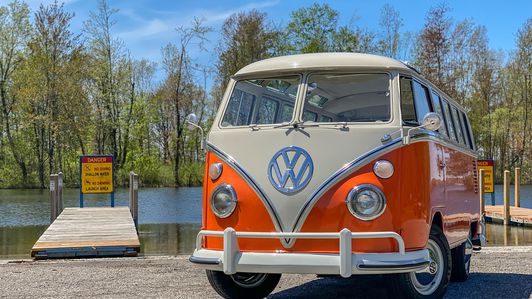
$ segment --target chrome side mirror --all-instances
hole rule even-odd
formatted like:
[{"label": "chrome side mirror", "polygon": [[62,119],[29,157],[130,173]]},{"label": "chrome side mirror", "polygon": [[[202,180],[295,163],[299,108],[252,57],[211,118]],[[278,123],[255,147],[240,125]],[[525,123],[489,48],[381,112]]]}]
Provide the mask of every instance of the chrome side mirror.
[{"label": "chrome side mirror", "polygon": [[[441,125],[441,121],[442,121],[441,117],[438,113],[432,112],[428,112],[424,117],[422,123],[422,125],[412,128],[408,129],[406,136],[402,135],[403,139],[403,144],[409,144],[410,142],[410,135],[411,131],[423,128],[431,131],[435,131],[439,129]],[[403,130],[401,130],[401,131],[403,135]]]},{"label": "chrome side mirror", "polygon": [[205,136],[204,131],[202,127],[198,125],[198,121],[197,116],[193,113],[190,114],[186,116],[188,117],[184,118],[188,125],[188,129],[191,131],[197,129],[200,131],[201,137],[201,147],[204,151],[205,149]]},{"label": "chrome side mirror", "polygon": [[433,112],[430,112],[425,115],[423,119],[423,123],[420,127],[420,128],[424,128],[431,131],[435,131],[439,129],[441,126],[441,116],[437,113]]},{"label": "chrome side mirror", "polygon": [[186,117],[186,121],[188,125],[188,129],[192,131],[192,130],[196,129],[198,125],[197,126],[198,119],[197,121],[197,117],[193,112]]}]

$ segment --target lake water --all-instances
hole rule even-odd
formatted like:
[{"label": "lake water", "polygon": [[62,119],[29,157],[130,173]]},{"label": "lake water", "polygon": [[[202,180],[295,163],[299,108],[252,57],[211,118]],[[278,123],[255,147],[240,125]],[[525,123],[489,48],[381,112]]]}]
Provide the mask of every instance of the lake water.
[{"label": "lake water", "polygon": [[[166,255],[189,254],[194,250],[194,242],[201,225],[201,202],[202,188],[144,188],[139,191],[139,233],[141,244],[141,255]],[[13,258],[29,258],[30,249],[49,224],[49,194],[47,190],[0,190],[0,259]],[[532,245],[532,229],[521,227],[506,227],[495,224],[487,224],[488,246],[503,245]],[[85,207],[98,206],[107,206],[111,203],[109,196],[99,195],[86,195],[84,202]],[[79,207],[79,189],[65,189],[64,194],[65,207]],[[521,194],[523,207],[532,208],[532,185],[522,186]],[[115,202],[117,206],[128,206],[128,189],[118,189],[115,196]],[[501,186],[496,186],[497,204],[502,204]],[[485,202],[490,203],[489,196]]]}]

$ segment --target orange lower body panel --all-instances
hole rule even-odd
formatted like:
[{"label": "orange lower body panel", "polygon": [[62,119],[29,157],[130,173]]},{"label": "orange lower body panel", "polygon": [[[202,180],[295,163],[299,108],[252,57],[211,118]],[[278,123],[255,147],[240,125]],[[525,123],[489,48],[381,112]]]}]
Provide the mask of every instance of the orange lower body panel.
[{"label": "orange lower body panel", "polygon": [[[436,169],[434,144],[427,142],[419,142],[397,149],[378,158],[390,161],[395,167],[395,174],[389,179],[378,178],[373,172],[373,161],[337,183],[316,202],[305,220],[300,232],[338,232],[345,228],[355,232],[370,232],[391,231],[402,235],[407,250],[418,250],[426,246],[433,209],[431,205],[432,188],[443,182],[443,177]],[[209,164],[218,162],[223,164],[223,172],[221,177],[214,181],[206,176],[204,191],[204,229],[209,230],[221,231],[230,226],[238,232],[275,232],[276,228],[265,206],[250,186],[229,166],[210,151],[206,157]],[[372,184],[382,189],[387,199],[385,211],[382,215],[372,221],[364,221],[353,217],[346,207],[345,200],[350,190],[359,184]],[[298,252],[321,253],[339,252],[339,239],[298,239],[291,248],[285,248],[278,239],[262,239],[240,238],[238,242],[241,251],[270,252]],[[237,194],[238,204],[234,213],[226,219],[217,218],[210,210],[210,193],[219,183],[227,183],[233,186]],[[394,239],[353,239],[352,246],[354,252],[393,252],[399,250]],[[204,248],[218,250],[223,250],[223,241],[221,237],[205,237]]]}]

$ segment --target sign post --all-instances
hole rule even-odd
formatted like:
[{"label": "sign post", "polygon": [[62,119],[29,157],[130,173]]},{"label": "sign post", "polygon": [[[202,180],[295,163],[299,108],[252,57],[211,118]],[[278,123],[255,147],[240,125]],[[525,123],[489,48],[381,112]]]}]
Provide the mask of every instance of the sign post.
[{"label": "sign post", "polygon": [[494,161],[491,159],[486,159],[484,160],[478,160],[477,165],[479,170],[482,169],[484,170],[484,192],[487,193],[491,193],[491,197],[492,205],[495,205],[494,190]]},{"label": "sign post", "polygon": [[113,156],[107,155],[90,155],[86,156],[80,156],[80,208],[84,207],[83,196],[85,194],[111,194],[111,207],[114,207],[114,190],[113,186],[114,180],[114,160]]}]

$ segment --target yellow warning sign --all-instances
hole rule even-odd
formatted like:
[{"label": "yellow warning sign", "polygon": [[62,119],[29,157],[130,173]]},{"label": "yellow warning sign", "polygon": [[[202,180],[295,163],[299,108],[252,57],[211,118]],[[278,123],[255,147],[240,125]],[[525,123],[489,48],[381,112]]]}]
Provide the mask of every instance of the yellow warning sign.
[{"label": "yellow warning sign", "polygon": [[113,192],[113,156],[82,156],[81,159],[81,192],[85,194],[98,193],[109,193]]},{"label": "yellow warning sign", "polygon": [[478,160],[477,165],[479,170],[484,168],[484,192],[487,193],[493,193],[494,191],[494,164],[493,160]]}]

